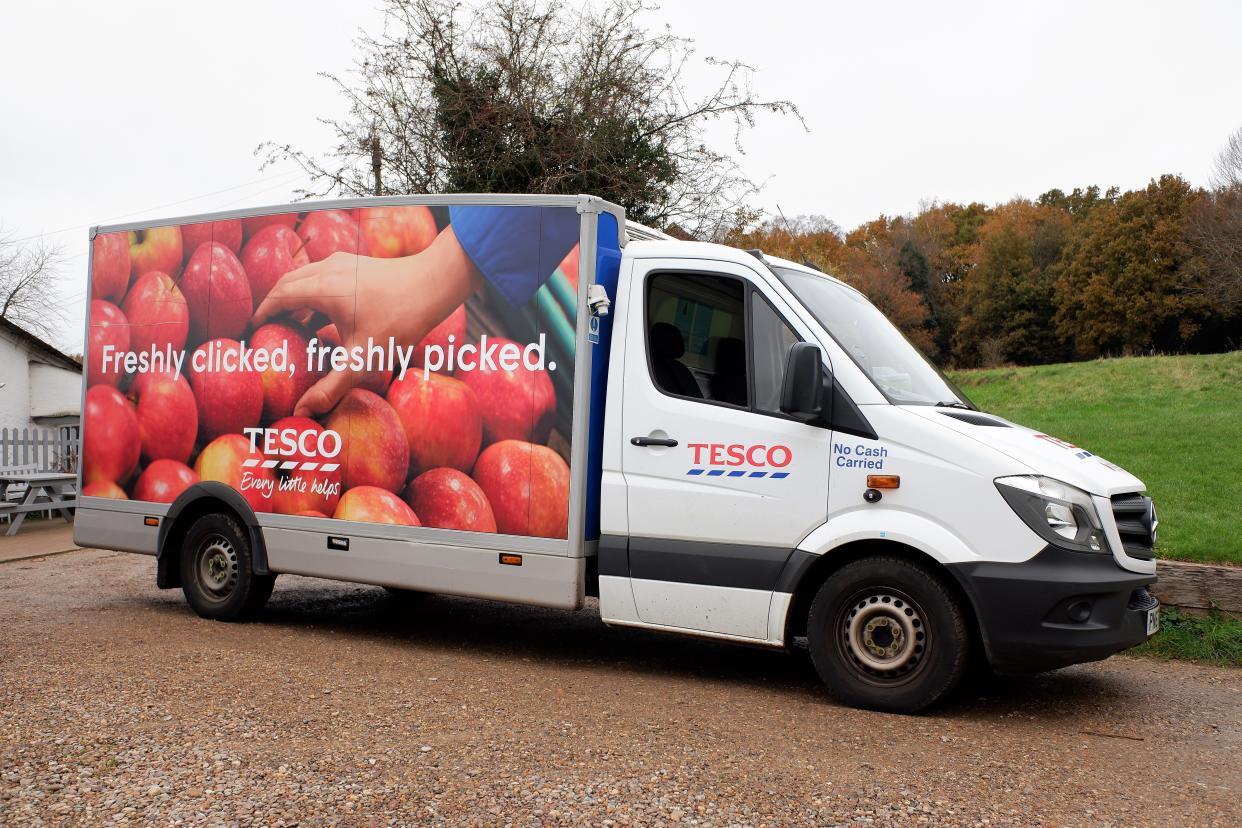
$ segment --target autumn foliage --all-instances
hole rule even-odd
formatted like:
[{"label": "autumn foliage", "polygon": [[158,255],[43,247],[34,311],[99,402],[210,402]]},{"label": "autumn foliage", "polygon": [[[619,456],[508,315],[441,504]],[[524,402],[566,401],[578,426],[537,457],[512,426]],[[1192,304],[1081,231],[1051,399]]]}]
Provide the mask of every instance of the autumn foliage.
[{"label": "autumn foliage", "polygon": [[824,217],[781,218],[727,233],[724,242],[811,265],[841,278],[864,292],[915,344],[942,363],[963,366],[1045,363],[1109,355],[1230,350],[1242,342],[1242,309],[1235,271],[1239,253],[1230,242],[1242,239],[1242,195],[1227,188],[1197,189],[1178,176],[1166,175],[1135,191],[1087,189],[1051,190],[1035,200],[1016,199],[995,206],[934,203],[909,216],[881,216],[846,233]]}]

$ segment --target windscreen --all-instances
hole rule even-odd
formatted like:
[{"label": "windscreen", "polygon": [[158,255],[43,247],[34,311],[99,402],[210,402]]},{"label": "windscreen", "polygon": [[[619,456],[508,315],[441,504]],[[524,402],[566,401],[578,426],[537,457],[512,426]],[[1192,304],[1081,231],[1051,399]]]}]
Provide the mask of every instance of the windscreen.
[{"label": "windscreen", "polygon": [[859,292],[825,277],[789,268],[773,267],[775,273],[892,403],[914,405],[940,405],[971,407],[968,401],[901,333],[886,317]]}]

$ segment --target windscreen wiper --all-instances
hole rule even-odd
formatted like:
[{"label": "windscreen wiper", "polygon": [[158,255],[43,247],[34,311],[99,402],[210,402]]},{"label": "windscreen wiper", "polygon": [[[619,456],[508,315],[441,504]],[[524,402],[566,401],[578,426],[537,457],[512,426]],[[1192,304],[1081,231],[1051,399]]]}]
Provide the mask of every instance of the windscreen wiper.
[{"label": "windscreen wiper", "polygon": [[935,407],[955,408],[959,409],[972,410],[970,406],[956,400],[951,401],[943,401],[935,403]]}]

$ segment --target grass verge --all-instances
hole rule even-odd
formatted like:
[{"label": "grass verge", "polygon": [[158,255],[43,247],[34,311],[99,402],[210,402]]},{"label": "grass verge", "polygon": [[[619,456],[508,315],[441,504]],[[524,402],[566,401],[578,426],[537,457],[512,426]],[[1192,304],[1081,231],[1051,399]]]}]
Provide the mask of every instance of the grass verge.
[{"label": "grass verge", "polygon": [[1219,666],[1242,667],[1242,620],[1215,613],[1202,616],[1185,614],[1174,608],[1162,608],[1161,629],[1150,641],[1131,651],[1132,654],[1167,659],[1179,659]]}]

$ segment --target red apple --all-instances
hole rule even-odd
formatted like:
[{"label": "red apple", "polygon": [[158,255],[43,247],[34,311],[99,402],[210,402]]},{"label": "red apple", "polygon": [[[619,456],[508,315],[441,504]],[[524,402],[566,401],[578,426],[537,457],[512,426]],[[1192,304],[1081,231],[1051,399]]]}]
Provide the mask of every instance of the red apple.
[{"label": "red apple", "polygon": [[276,483],[275,476],[271,469],[262,468],[263,456],[259,452],[251,450],[250,440],[239,434],[225,434],[208,443],[199,454],[194,469],[200,479],[223,482],[241,493],[255,512],[270,512]]},{"label": "red apple", "polygon": [[459,470],[448,468],[435,468],[422,473],[410,483],[406,493],[407,502],[426,526],[482,532],[496,532],[497,527],[492,508],[484,492],[474,480]]},{"label": "red apple", "polygon": [[[278,488],[272,502],[274,512],[285,514],[298,514],[309,511],[324,515],[332,513],[340,499],[342,475],[338,458],[322,456],[318,451],[319,439],[324,430],[316,421],[303,417],[285,417],[268,426],[268,433],[274,432],[277,441],[283,436],[293,439],[298,448],[291,452],[284,449],[279,442],[275,442],[280,453],[267,454],[269,460],[278,460],[282,463]],[[304,470],[301,466],[314,463],[318,468]],[[287,463],[294,463],[297,467],[285,468]]]},{"label": "red apple", "polygon": [[240,254],[243,234],[242,223],[239,219],[181,225],[184,255],[191,256],[202,244],[214,241],[225,246],[236,255]]},{"label": "red apple", "polygon": [[504,440],[490,446],[482,452],[476,463],[473,475],[492,507],[500,533],[556,538],[566,538],[568,534],[569,493],[570,479],[568,467],[560,455],[548,447],[515,440]]},{"label": "red apple", "polygon": [[93,240],[91,286],[91,295],[93,299],[101,299],[115,303],[120,302],[125,295],[131,276],[130,250],[128,233],[99,233]]},{"label": "red apple", "polygon": [[124,500],[129,500],[128,496],[120,486],[111,481],[97,481],[97,482],[85,485],[82,490],[82,495],[87,496]]},{"label": "red apple", "polygon": [[482,437],[482,423],[474,392],[459,380],[433,373],[425,379],[423,370],[410,370],[403,379],[393,382],[388,391],[387,398],[401,422],[409,448],[411,476],[431,468],[443,466],[469,471],[478,455]]},{"label": "red apple", "polygon": [[190,332],[194,341],[222,337],[235,339],[241,337],[247,328],[253,309],[250,283],[240,262],[229,248],[217,242],[201,244],[191,255],[179,282],[179,286],[187,302],[190,315]]},{"label": "red apple", "polygon": [[294,212],[251,217],[242,219],[243,231],[244,238],[248,240],[258,233],[263,228],[275,225],[284,226],[293,229],[297,224],[298,214]]},{"label": "red apple", "polygon": [[386,401],[375,393],[355,387],[347,393],[329,416],[325,427],[339,433],[343,446],[341,455],[344,466],[343,482],[347,490],[357,487],[376,486],[392,492],[400,491],[406,481],[409,464],[409,447],[398,415]]},{"label": "red apple", "polygon": [[250,281],[253,300],[256,307],[285,273],[310,263],[303,246],[303,242],[292,229],[284,225],[272,225],[260,230],[246,244],[241,257],[242,266]]},{"label": "red apple", "polygon": [[347,253],[366,254],[366,247],[360,248],[360,240],[357,220],[347,212],[340,210],[320,210],[309,213],[302,221],[296,231],[305,244],[305,250],[311,262],[321,261],[333,253],[342,251]]},{"label": "red apple", "polygon": [[309,517],[326,518],[327,515],[316,510],[306,510],[295,513],[296,516]]},{"label": "red apple", "polygon": [[574,246],[562,261],[558,267],[567,278],[572,286],[576,289],[578,286],[579,262],[580,245],[576,244]]},{"label": "red apple", "polygon": [[211,340],[199,346],[189,358],[187,374],[197,402],[199,432],[204,442],[226,434],[240,434],[244,428],[258,426],[263,409],[264,389],[260,375],[252,370],[243,370],[238,366],[242,346],[234,340],[221,338]]},{"label": "red apple", "polygon": [[429,246],[436,237],[438,231],[431,210],[424,206],[361,208],[356,213],[364,245],[369,255],[381,258],[392,258],[411,255],[421,252]]},{"label": "red apple", "polygon": [[[450,345],[460,345],[465,341],[467,316],[464,304],[458,306],[452,313],[437,325],[418,343],[413,358],[413,364],[418,367],[422,367],[425,363],[424,357],[429,346],[437,346],[446,354]],[[445,367],[439,371],[448,371]]]},{"label": "red apple", "polygon": [[125,314],[111,302],[96,299],[90,302],[90,323],[87,350],[87,387],[102,384],[117,386],[124,374],[118,369],[114,360],[110,360],[108,370],[104,371],[103,359],[105,346],[112,346],[114,354],[130,350],[131,338],[131,329]]},{"label": "red apple", "polygon": [[131,274],[134,278],[151,271],[159,271],[175,276],[179,273],[182,262],[183,247],[180,227],[168,226],[129,231]]},{"label": "red apple", "polygon": [[129,394],[136,404],[142,455],[150,461],[165,459],[186,463],[191,455],[198,430],[198,408],[195,396],[185,378],[177,373],[140,373],[130,387]]},{"label": "red apple", "polygon": [[396,495],[385,489],[372,486],[361,486],[347,490],[340,500],[333,514],[335,519],[372,523],[379,523],[412,526],[421,526],[419,519],[412,509]]},{"label": "red apple", "polygon": [[123,310],[130,323],[130,346],[135,351],[148,351],[152,346],[161,351],[170,346],[176,351],[183,349],[188,335],[190,319],[189,309],[185,298],[171,277],[162,272],[152,271],[139,277],[125,298]]},{"label": "red apple", "polygon": [[82,478],[85,484],[101,482],[125,483],[137,464],[140,448],[138,420],[132,404],[116,389],[107,385],[97,385],[86,390],[83,417]]},{"label": "red apple", "polygon": [[[546,369],[528,369],[520,363],[512,370],[458,370],[455,375],[472,388],[478,400],[487,441],[545,439],[549,430],[556,403],[554,387]],[[494,337],[497,355],[507,345],[519,346],[506,338]],[[493,339],[489,337],[489,348]]]},{"label": "red apple", "polygon": [[280,370],[270,366],[260,374],[264,390],[263,421],[270,422],[292,414],[295,404],[301,397],[318,379],[318,374],[307,371],[306,366],[307,337],[298,329],[281,323],[266,323],[252,334],[249,344],[256,351],[266,351],[271,354],[284,347],[289,364]]},{"label": "red apple", "polygon": [[149,464],[139,477],[133,489],[134,499],[159,503],[171,503],[185,490],[199,481],[199,476],[184,463],[168,459],[159,459]]}]

